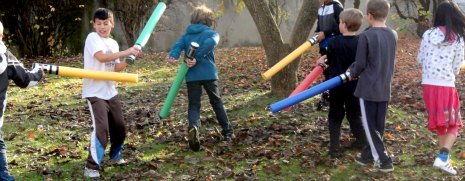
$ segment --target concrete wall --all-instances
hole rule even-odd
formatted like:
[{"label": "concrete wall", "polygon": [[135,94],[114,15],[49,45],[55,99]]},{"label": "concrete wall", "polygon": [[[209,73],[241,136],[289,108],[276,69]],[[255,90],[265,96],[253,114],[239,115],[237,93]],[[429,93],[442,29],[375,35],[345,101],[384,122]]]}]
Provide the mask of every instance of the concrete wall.
[{"label": "concrete wall", "polygon": [[[174,0],[167,8],[155,30],[156,32],[152,34],[151,39],[144,49],[147,51],[164,51],[169,50],[173,43],[182,35],[189,23],[190,19],[190,15],[194,6],[200,4],[204,3],[209,7],[215,11],[219,11],[218,0]],[[243,8],[240,12],[236,12],[234,4],[229,0],[225,0],[224,11],[221,17],[219,17],[215,30],[218,31],[221,37],[219,45],[221,47],[250,46],[261,45],[261,40],[257,29],[254,22],[247,9]],[[280,0],[279,2],[289,13],[288,18],[281,23],[280,27],[283,40],[287,42],[291,33],[293,27],[295,23],[301,5],[304,0]],[[120,26],[120,22],[116,22],[116,27],[113,32],[115,38],[120,44],[122,48],[127,48],[128,44],[125,39]],[[346,0],[344,7],[349,8],[353,7],[354,0]],[[366,0],[362,0],[360,4],[361,10],[365,13]],[[395,28],[394,23],[388,19],[388,25]],[[362,28],[367,26],[366,22]],[[316,26],[312,27],[313,32]],[[465,0],[459,0],[461,1],[465,3]]]}]

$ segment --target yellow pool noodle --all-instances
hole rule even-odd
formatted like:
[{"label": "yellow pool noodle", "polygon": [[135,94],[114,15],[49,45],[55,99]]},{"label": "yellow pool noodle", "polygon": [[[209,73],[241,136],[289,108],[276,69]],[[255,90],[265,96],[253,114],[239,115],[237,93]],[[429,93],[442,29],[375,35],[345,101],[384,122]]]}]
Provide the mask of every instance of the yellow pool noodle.
[{"label": "yellow pool noodle", "polygon": [[262,77],[266,80],[270,79],[270,78],[285,67],[310,48],[313,45],[308,41],[307,41],[304,43],[287,56],[277,63],[272,67],[264,73],[263,72]]},{"label": "yellow pool noodle", "polygon": [[105,80],[111,80],[121,82],[130,82],[137,83],[138,81],[138,76],[137,74],[125,73],[112,72],[100,71],[88,70],[84,69],[67,67],[63,66],[58,66],[58,75],[63,76],[86,78]]}]

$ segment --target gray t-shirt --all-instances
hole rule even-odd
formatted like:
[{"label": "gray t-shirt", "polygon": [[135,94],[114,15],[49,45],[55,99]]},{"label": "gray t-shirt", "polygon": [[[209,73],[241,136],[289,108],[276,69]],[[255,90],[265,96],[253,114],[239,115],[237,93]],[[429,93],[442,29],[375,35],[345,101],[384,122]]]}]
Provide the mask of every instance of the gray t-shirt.
[{"label": "gray t-shirt", "polygon": [[386,27],[372,27],[360,34],[355,61],[349,68],[352,77],[359,77],[358,83],[354,95],[368,101],[379,102],[390,101],[391,86],[395,63],[396,44],[397,36],[395,31]]}]

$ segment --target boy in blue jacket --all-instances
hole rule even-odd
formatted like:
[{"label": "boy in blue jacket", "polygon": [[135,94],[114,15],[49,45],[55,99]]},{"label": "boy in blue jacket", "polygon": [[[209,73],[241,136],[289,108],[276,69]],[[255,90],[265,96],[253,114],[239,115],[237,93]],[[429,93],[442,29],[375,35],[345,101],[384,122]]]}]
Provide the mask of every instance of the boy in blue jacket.
[{"label": "boy in blue jacket", "polygon": [[187,27],[186,31],[183,35],[173,46],[167,59],[168,62],[175,63],[183,50],[186,54],[191,42],[197,42],[199,46],[195,54],[193,59],[187,59],[186,63],[189,69],[186,75],[186,80],[188,95],[188,133],[189,147],[194,151],[199,151],[200,147],[199,135],[200,119],[200,114],[202,87],[205,89],[217,119],[222,128],[222,134],[225,140],[229,141],[234,137],[232,125],[230,123],[220,96],[218,86],[218,75],[215,62],[214,49],[219,41],[219,34],[210,27],[214,24],[214,15],[213,11],[204,5],[195,8],[191,16],[191,24]]}]

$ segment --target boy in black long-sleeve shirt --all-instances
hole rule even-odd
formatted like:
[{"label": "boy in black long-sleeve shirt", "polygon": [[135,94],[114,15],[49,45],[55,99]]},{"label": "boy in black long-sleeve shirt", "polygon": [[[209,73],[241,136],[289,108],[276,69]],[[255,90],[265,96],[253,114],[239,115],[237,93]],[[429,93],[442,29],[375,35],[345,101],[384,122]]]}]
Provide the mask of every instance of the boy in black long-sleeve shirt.
[{"label": "boy in black long-sleeve shirt", "polygon": [[379,171],[386,172],[390,172],[394,170],[391,159],[387,153],[383,141],[385,122],[385,118],[388,106],[388,101],[390,100],[391,86],[395,63],[396,43],[397,36],[394,30],[387,27],[385,23],[390,7],[389,2],[385,0],[370,0],[367,4],[367,20],[371,27],[366,31],[360,34],[355,61],[349,68],[351,79],[359,78],[357,86],[354,95],[360,98],[360,105],[362,116],[362,121],[369,147],[366,147],[356,159],[355,161],[361,165],[366,165],[375,162]]},{"label": "boy in black long-sleeve shirt", "polygon": [[[336,36],[341,35],[339,28],[340,13],[343,11],[343,5],[337,0],[319,0],[321,4],[322,4],[318,10],[318,20],[316,29],[315,34],[318,34],[319,52],[321,56],[328,55],[327,48],[331,39]],[[329,91],[325,91],[322,95],[322,97],[318,105],[318,110],[319,110],[328,105],[329,97]],[[323,72],[325,79],[329,79],[329,74],[327,70]]]},{"label": "boy in black long-sleeve shirt", "polygon": [[[360,148],[366,145],[366,141],[361,120],[360,108],[358,99],[353,95],[358,81],[352,81],[330,90],[329,102],[328,125],[330,136],[329,154],[332,158],[341,156],[340,141],[341,125],[345,115],[349,123],[352,133],[356,140],[351,147],[354,148]],[[328,53],[326,63],[330,66],[327,70],[329,74],[328,78],[332,78],[346,72],[348,68],[355,60],[355,54],[357,49],[358,39],[356,33],[359,29],[362,23],[363,15],[361,11],[356,9],[351,8],[343,11],[340,15],[340,20],[339,29],[343,36],[336,36],[330,41],[327,49]],[[316,62],[320,64],[325,63],[325,56],[323,56]]]}]

